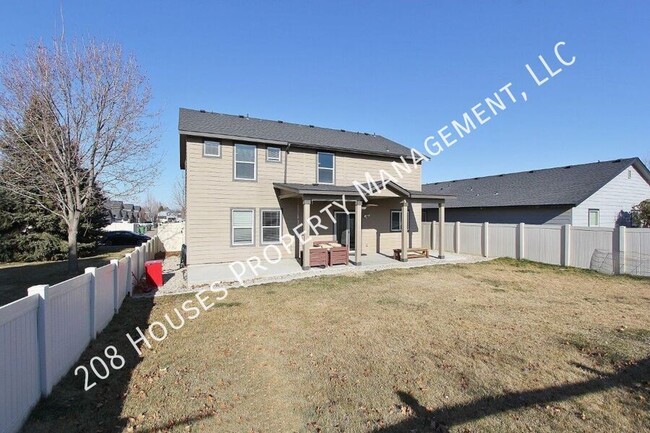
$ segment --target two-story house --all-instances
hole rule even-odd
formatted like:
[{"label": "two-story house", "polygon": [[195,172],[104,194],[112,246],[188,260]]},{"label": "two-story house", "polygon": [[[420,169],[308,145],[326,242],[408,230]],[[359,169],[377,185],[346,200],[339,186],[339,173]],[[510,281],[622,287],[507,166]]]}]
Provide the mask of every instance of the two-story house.
[{"label": "two-story house", "polygon": [[[273,249],[273,254],[300,260],[304,270],[309,268],[309,247],[316,240],[332,240],[348,246],[351,252],[350,262],[361,265],[365,254],[392,255],[395,248],[419,247],[421,243],[421,203],[438,203],[443,219],[445,195],[421,193],[421,162],[409,148],[375,134],[354,132],[194,110],[180,109],[179,122],[180,144],[180,167],[185,170],[186,200],[186,237],[188,266],[248,260],[252,256],[262,257],[271,245],[283,245]],[[368,175],[377,181],[380,187],[367,194]],[[290,248],[285,248],[287,239],[293,240]],[[311,227],[310,236],[306,235],[304,227]]]}]

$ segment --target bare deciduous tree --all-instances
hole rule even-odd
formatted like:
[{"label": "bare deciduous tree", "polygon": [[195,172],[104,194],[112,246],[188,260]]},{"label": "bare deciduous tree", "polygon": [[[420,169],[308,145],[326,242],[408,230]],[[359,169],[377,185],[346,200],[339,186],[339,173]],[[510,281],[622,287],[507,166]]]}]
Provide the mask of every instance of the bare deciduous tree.
[{"label": "bare deciduous tree", "polygon": [[148,191],[145,198],[143,207],[147,215],[148,220],[152,222],[155,221],[160,208],[163,206],[159,200],[154,197],[150,190]]},{"label": "bare deciduous tree", "polygon": [[66,224],[68,231],[68,270],[75,273],[78,269],[77,234],[81,214],[92,198],[94,184],[112,196],[131,195],[148,186],[156,174],[157,161],[152,158],[156,142],[157,115],[149,111],[151,95],[147,81],[133,58],[124,55],[119,45],[91,42],[68,43],[62,39],[48,46],[40,45],[29,48],[24,56],[9,59],[0,71],[0,162],[1,166],[0,186],[58,215]]},{"label": "bare deciduous tree", "polygon": [[173,191],[173,197],[174,205],[180,213],[181,218],[186,219],[186,192],[184,180],[183,176],[179,176],[176,180]]}]

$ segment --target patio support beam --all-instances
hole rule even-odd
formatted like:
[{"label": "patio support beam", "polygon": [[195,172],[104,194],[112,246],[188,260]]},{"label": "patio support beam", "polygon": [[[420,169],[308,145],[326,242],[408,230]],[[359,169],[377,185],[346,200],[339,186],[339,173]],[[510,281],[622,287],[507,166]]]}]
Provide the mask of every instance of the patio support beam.
[{"label": "patio support beam", "polygon": [[444,240],[445,232],[445,205],[444,201],[439,203],[438,210],[438,219],[439,223],[438,226],[439,230],[438,241],[439,258],[444,260],[445,256],[444,252],[445,238]]},{"label": "patio support beam", "polygon": [[362,200],[355,200],[355,229],[355,266],[361,266],[362,248]]},{"label": "patio support beam", "polygon": [[408,203],[407,199],[402,201],[401,222],[401,251],[402,249],[401,257],[401,261],[406,262],[408,261]]},{"label": "patio support beam", "polygon": [[312,244],[310,234],[310,223],[309,219],[311,215],[310,207],[311,203],[311,199],[303,199],[303,237],[302,246],[303,250],[302,261],[302,270],[310,270],[310,249]]}]

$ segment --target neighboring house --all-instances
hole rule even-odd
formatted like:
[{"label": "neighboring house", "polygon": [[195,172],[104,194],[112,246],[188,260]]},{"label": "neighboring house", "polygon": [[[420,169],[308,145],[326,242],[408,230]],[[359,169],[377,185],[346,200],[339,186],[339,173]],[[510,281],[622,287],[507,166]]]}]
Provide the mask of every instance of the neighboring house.
[{"label": "neighboring house", "polygon": [[[446,221],[476,223],[488,222],[497,223],[562,224],[571,224],[576,226],[611,227],[630,224],[631,207],[650,197],[650,171],[637,157],[600,162],[466,179],[432,183],[423,186],[423,191],[430,193],[449,194],[458,197],[447,203]],[[424,221],[436,221],[437,210],[424,208]]]},{"label": "neighboring house", "polygon": [[[378,135],[230,115],[180,109],[179,123],[180,143],[180,167],[185,170],[186,199],[187,203],[186,224],[187,264],[192,265],[244,261],[253,256],[263,257],[267,245],[278,244],[272,255],[287,258],[306,256],[302,268],[309,268],[309,251],[312,241],[321,240],[337,241],[354,251],[354,263],[361,264],[363,254],[381,253],[391,255],[394,248],[419,247],[421,240],[421,204],[425,202],[443,205],[446,196],[439,194],[425,194],[421,192],[421,164],[413,163],[410,149]],[[366,171],[377,180],[381,169],[395,174],[395,165],[411,167],[411,171],[364,202],[354,181],[366,184]],[[297,226],[300,233],[310,217],[320,217],[327,229],[322,229],[302,248],[294,231]],[[341,202],[344,194],[346,199],[346,211],[330,205],[335,224],[322,210],[334,200]],[[293,247],[288,253],[280,244],[287,234],[293,239]]]},{"label": "neighboring house", "polygon": [[160,211],[157,216],[157,221],[161,223],[174,222],[178,219],[177,218],[176,216],[173,212],[169,211]]},{"label": "neighboring house", "polygon": [[126,204],[121,201],[113,200],[107,200],[104,205],[108,212],[107,213],[110,218],[110,223],[117,222],[136,223],[143,222],[145,213],[141,206],[130,204]]}]

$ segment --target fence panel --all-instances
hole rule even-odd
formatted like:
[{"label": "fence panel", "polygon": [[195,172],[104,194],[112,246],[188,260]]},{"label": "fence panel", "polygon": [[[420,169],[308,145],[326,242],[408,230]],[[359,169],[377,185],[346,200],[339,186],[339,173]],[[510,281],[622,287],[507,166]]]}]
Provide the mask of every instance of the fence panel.
[{"label": "fence panel", "polygon": [[50,372],[48,376],[49,388],[53,387],[74,364],[90,341],[90,301],[89,290],[91,278],[91,274],[84,274],[49,287],[46,305],[47,313],[45,326],[48,330],[48,336],[47,347]]},{"label": "fence panel", "polygon": [[430,222],[423,222],[421,226],[422,227],[421,232],[422,239],[421,240],[421,244],[423,248],[433,249],[431,248],[433,248],[431,244],[431,237],[432,223]]},{"label": "fence panel", "polygon": [[525,227],[524,256],[526,259],[540,262],[550,264],[560,265],[562,257],[562,226],[546,225],[527,225]]},{"label": "fence panel", "polygon": [[113,266],[110,264],[96,269],[95,274],[95,320],[97,333],[100,333],[110,321],[114,313],[114,283]]},{"label": "fence panel", "polygon": [[625,232],[625,271],[631,275],[650,276],[650,229],[644,229],[638,228],[634,229],[628,228]]},{"label": "fence panel", "polygon": [[612,256],[614,237],[613,235],[614,229],[608,228],[578,227],[572,227],[571,231],[570,248],[570,265],[576,267],[590,269],[592,264],[592,258],[598,249],[603,256],[607,255]]},{"label": "fence panel", "polygon": [[462,223],[460,226],[460,253],[476,255],[482,255],[482,231],[483,225],[474,223]]},{"label": "fence panel", "polygon": [[517,232],[518,226],[515,224],[489,224],[488,249],[489,257],[505,257],[516,258],[517,254],[517,245],[518,237]]},{"label": "fence panel", "polygon": [[41,395],[38,338],[38,311],[39,295],[32,295],[20,299],[4,306],[0,307],[0,432],[13,432],[18,431],[32,409],[39,400]]},{"label": "fence panel", "polygon": [[127,280],[128,272],[128,258],[123,258],[118,261],[117,272],[117,279],[118,301],[118,306],[121,306],[122,303],[130,289],[128,286],[130,280]]},{"label": "fence panel", "polygon": [[445,223],[445,228],[444,226],[445,233],[444,246],[444,250],[448,252],[454,252],[454,241],[455,227],[455,223],[451,222],[452,223]]}]

